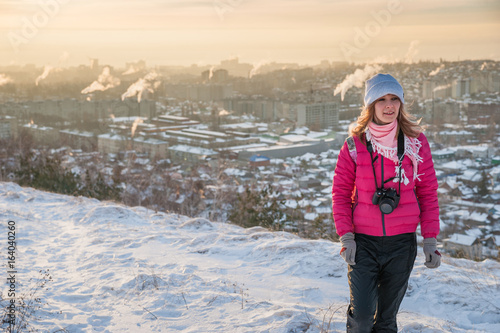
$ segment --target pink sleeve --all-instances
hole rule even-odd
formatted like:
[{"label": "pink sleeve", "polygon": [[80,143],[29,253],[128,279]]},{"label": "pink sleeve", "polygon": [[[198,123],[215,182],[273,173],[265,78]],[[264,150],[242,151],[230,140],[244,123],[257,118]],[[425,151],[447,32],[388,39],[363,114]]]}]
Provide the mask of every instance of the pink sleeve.
[{"label": "pink sleeve", "polygon": [[333,217],[337,233],[340,237],[349,232],[353,232],[352,215],[352,195],[355,185],[355,181],[356,165],[350,155],[347,142],[345,142],[339,154],[333,178],[332,195],[332,207]]},{"label": "pink sleeve", "polygon": [[418,166],[418,178],[415,183],[416,189],[416,193],[420,206],[421,215],[420,213],[421,234],[425,238],[435,238],[439,233],[439,206],[437,194],[438,184],[428,141],[423,132],[418,138],[422,145],[419,154],[423,160]]}]

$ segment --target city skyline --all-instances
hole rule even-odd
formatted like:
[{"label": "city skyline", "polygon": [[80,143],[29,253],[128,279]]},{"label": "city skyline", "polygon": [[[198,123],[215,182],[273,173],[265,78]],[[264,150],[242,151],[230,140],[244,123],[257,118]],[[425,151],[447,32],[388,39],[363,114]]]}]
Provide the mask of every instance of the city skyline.
[{"label": "city skyline", "polygon": [[142,59],[149,65],[164,65],[217,64],[222,60],[237,57],[243,62],[256,64],[276,61],[313,65],[323,60],[357,62],[412,62],[422,60],[500,59],[500,0],[475,1],[471,0],[456,1],[446,0],[442,2],[402,0],[376,1],[276,0],[271,3],[260,0],[139,1],[135,0],[121,1],[109,0],[104,2],[59,0],[23,1],[0,0],[0,61],[3,65],[31,63],[37,65],[68,66],[88,63],[90,58],[98,58],[102,64],[118,66]]}]

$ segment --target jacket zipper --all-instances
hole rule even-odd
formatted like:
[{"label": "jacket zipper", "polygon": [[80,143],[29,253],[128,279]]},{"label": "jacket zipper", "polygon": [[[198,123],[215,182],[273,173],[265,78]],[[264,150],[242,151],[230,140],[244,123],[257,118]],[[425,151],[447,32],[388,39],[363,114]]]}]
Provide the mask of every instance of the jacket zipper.
[{"label": "jacket zipper", "polygon": [[358,192],[356,187],[355,200],[355,202],[352,208],[352,217],[354,216],[354,212],[358,204]]},{"label": "jacket zipper", "polygon": [[[381,184],[383,187],[384,177],[384,158],[381,154]],[[385,221],[385,217],[381,210],[382,225],[383,231],[383,236],[386,236]]]}]

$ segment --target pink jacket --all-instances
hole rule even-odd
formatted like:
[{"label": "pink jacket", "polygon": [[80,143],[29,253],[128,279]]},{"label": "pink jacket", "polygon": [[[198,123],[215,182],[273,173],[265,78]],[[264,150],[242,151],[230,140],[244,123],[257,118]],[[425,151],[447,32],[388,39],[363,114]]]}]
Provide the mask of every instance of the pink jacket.
[{"label": "pink jacket", "polygon": [[[333,215],[334,221],[338,235],[341,236],[349,232],[378,236],[389,236],[407,233],[415,232],[420,222],[421,228],[421,233],[424,238],[435,237],[439,234],[439,208],[437,196],[438,185],[428,142],[423,132],[418,138],[422,145],[419,152],[422,161],[418,166],[418,179],[413,180],[413,167],[409,156],[404,156],[403,167],[409,180],[407,185],[401,184],[400,202],[396,209],[390,214],[382,214],[378,206],[372,203],[372,199],[375,189],[370,154],[365,146],[358,138],[354,138],[357,152],[357,162],[354,162],[350,155],[347,140],[340,151],[333,179],[332,193]],[[393,177],[396,163],[378,154],[375,165],[378,187],[381,183],[381,173],[384,172],[384,180]],[[390,180],[383,186],[398,189],[398,184]]]}]

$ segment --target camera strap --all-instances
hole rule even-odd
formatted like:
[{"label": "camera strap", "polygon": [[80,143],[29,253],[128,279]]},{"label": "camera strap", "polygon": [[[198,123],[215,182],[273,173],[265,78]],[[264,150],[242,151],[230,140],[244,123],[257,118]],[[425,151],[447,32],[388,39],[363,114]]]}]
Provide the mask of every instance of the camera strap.
[{"label": "camera strap", "polygon": [[[398,146],[397,150],[398,162],[399,173],[398,177],[399,183],[399,189],[398,194],[401,193],[401,184],[402,162],[404,158],[404,153],[405,149],[404,144],[404,133],[400,128],[398,136]],[[376,174],[374,164],[378,157],[378,156],[373,157],[373,147],[370,141],[367,140],[367,149],[370,154],[373,173],[374,176],[375,186],[377,190],[379,189],[376,177]],[[384,189],[384,184],[396,177],[392,177],[385,181],[382,178],[381,183],[381,188]]]}]

